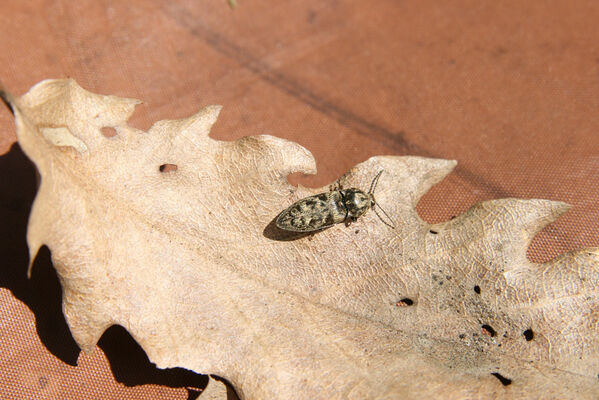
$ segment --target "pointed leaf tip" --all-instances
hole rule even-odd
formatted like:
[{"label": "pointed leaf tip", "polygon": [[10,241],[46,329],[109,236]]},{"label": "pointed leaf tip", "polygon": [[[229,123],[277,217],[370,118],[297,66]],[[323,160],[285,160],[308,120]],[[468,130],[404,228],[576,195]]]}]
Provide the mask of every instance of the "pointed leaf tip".
[{"label": "pointed leaf tip", "polygon": [[216,122],[222,109],[222,105],[210,105],[203,108],[196,113],[192,115],[187,119],[189,124],[188,129],[196,131],[196,134],[208,135],[212,127]]}]

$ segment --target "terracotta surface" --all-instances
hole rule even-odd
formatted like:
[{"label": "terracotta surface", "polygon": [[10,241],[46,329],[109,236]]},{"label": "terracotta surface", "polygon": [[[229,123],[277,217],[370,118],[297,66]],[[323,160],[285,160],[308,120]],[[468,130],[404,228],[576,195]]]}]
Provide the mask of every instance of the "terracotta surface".
[{"label": "terracotta surface", "polygon": [[[211,136],[226,140],[265,132],[299,142],[315,154],[319,171],[317,176],[293,176],[290,180],[310,186],[325,185],[357,163],[377,154],[418,155],[459,160],[456,171],[422,200],[418,210],[427,221],[442,221],[465,210],[477,201],[501,197],[544,198],[569,202],[574,208],[536,238],[528,254],[535,261],[546,260],[568,250],[599,245],[599,23],[599,2],[585,1],[524,2],[458,1],[379,2],[294,0],[284,2],[241,0],[233,11],[225,1],[86,1],[4,0],[0,12],[0,78],[13,93],[21,95],[41,79],[71,76],[90,91],[143,99],[131,124],[147,129],[155,120],[184,117],[209,104],[225,105]],[[111,328],[93,354],[79,354],[60,311],[60,287],[46,251],[36,263],[31,281],[26,279],[27,256],[25,234],[27,216],[35,191],[35,171],[16,144],[12,117],[7,109],[0,111],[0,253],[0,398],[173,399],[196,398],[186,387],[203,387],[205,378],[182,371],[157,371],[122,328]]]}]

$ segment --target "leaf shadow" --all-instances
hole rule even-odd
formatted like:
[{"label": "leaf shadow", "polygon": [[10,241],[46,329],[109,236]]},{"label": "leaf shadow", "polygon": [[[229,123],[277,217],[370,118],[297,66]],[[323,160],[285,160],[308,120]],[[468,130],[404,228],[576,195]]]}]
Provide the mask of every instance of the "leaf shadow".
[{"label": "leaf shadow", "polygon": [[[62,312],[62,290],[57,274],[52,265],[50,250],[45,246],[41,248],[34,262],[31,278],[27,278],[26,272],[29,259],[26,237],[27,222],[36,192],[37,182],[35,168],[21,149],[16,142],[8,152],[0,157],[0,222],[0,254],[5,262],[0,271],[0,286],[9,289],[15,297],[26,305],[35,315],[37,333],[42,343],[50,353],[68,365],[76,366],[80,350],[72,336]],[[208,383],[208,377],[180,368],[161,370],[151,363],[141,348],[123,327],[115,326],[108,329],[99,341],[99,345],[107,356],[116,380],[129,386],[148,384],[162,385],[174,388],[185,387],[188,392],[188,400],[196,400]],[[229,383],[227,387],[229,400],[239,399]]]},{"label": "leaf shadow", "polygon": [[4,260],[4,265],[0,272],[0,286],[9,289],[13,295],[28,306],[35,316],[37,333],[48,351],[69,365],[76,365],[79,349],[71,335],[62,312],[60,283],[50,261],[50,251],[45,247],[41,248],[33,266],[31,278],[27,278],[26,272],[29,259],[26,241],[26,230],[29,213],[36,191],[36,176],[35,169],[16,142],[8,152],[0,158],[0,220],[4,222],[0,226],[0,254]]},{"label": "leaf shadow", "polygon": [[202,375],[183,368],[175,368],[159,369],[151,362],[141,347],[125,329],[118,325],[114,325],[105,331],[97,344],[104,352],[110,362],[112,373],[117,381],[127,386],[135,386],[149,384],[154,384],[176,388],[183,387],[188,390],[188,400],[195,400],[207,386],[209,380],[207,375]]}]

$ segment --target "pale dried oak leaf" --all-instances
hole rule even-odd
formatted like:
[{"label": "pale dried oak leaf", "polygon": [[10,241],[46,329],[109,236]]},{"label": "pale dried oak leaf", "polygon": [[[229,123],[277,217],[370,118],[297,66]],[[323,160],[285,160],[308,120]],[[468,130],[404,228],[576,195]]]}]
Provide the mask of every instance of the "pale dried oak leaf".
[{"label": "pale dried oak leaf", "polygon": [[[377,172],[384,169],[376,194],[379,204],[392,216],[397,229],[386,227],[371,211],[349,227],[341,224],[313,235],[285,235],[272,224],[278,213],[300,198],[328,190],[289,186],[286,177],[292,172],[316,173],[313,155],[295,143],[269,136],[251,136],[230,143],[211,139],[208,134],[220,107],[207,107],[187,119],[158,122],[146,133],[126,125],[137,101],[87,92],[71,80],[43,81],[19,99],[10,99],[16,115],[19,143],[41,173],[41,184],[30,215],[28,239],[32,259],[43,244],[48,245],[63,288],[64,314],[78,345],[92,351],[101,334],[114,323],[124,326],[159,367],[182,367],[227,378],[244,399],[324,399],[599,398],[599,309],[598,304],[599,250],[573,251],[545,264],[530,263],[525,254],[533,235],[568,209],[565,204],[551,201],[506,199],[482,202],[449,222],[431,225],[421,220],[414,209],[422,195],[451,171],[455,162],[414,157],[375,157],[355,167],[340,179],[342,186],[366,189]],[[117,132],[110,138],[102,133],[108,126]]]}]

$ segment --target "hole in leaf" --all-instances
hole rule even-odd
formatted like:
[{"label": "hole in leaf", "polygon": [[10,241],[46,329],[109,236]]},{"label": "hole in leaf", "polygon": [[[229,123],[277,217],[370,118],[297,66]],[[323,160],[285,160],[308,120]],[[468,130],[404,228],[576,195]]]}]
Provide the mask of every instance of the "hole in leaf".
[{"label": "hole in leaf", "polygon": [[525,337],[526,341],[530,341],[533,340],[534,336],[534,334],[533,330],[529,328],[530,329],[526,329],[523,333],[524,337]]},{"label": "hole in leaf", "polygon": [[178,166],[174,164],[164,164],[159,167],[160,172],[167,172],[176,171],[178,168]]},{"label": "hole in leaf", "polygon": [[496,332],[490,325],[484,324],[482,326],[482,333],[489,336],[493,337],[496,336]]},{"label": "hole in leaf", "polygon": [[512,381],[511,379],[505,377],[499,373],[495,372],[490,374],[494,376],[505,386],[511,385]]},{"label": "hole in leaf", "polygon": [[479,294],[481,293],[481,289],[480,286],[476,285],[475,284],[474,289],[475,293]]},{"label": "hole in leaf", "polygon": [[101,130],[102,135],[105,137],[110,138],[116,136],[117,132],[116,131],[113,127],[102,127]]},{"label": "hole in leaf", "polygon": [[404,298],[398,301],[397,301],[395,305],[398,307],[405,307],[410,306],[414,304],[414,302],[412,299],[408,298]]},{"label": "hole in leaf", "polygon": [[434,235],[438,234],[438,231],[433,230],[429,230],[429,232],[432,234],[436,234]]}]

